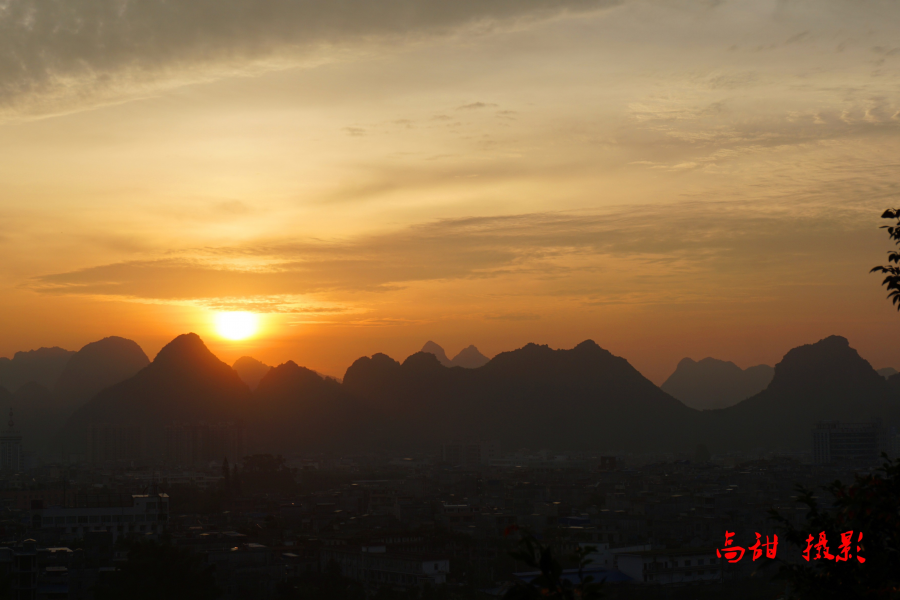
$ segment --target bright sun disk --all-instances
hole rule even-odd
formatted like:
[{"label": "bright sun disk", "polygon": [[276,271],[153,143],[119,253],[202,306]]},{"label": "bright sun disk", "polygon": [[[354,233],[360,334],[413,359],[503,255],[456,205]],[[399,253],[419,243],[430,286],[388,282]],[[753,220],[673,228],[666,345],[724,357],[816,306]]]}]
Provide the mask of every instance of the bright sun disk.
[{"label": "bright sun disk", "polygon": [[258,316],[249,312],[222,312],[216,314],[215,319],[217,331],[222,337],[233,340],[241,340],[252,336],[258,330]]}]

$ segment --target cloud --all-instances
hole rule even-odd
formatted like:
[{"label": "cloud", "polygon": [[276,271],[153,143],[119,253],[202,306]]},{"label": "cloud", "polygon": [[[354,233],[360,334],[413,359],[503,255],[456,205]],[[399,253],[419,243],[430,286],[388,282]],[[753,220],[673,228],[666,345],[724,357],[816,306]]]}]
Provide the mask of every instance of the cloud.
[{"label": "cloud", "polygon": [[363,128],[357,127],[345,127],[343,130],[353,137],[363,137],[367,135],[367,130]]},{"label": "cloud", "polygon": [[479,102],[471,103],[459,106],[456,110],[474,110],[491,107],[496,107],[498,104]]},{"label": "cloud", "polygon": [[44,114],[147,94],[162,88],[258,70],[319,62],[352,55],[355,48],[400,41],[414,41],[427,36],[447,34],[471,25],[548,17],[566,11],[590,10],[613,4],[616,0],[455,0],[379,0],[192,0],[188,3],[168,0],[1,0],[0,5],[0,106],[14,113]]},{"label": "cloud", "polygon": [[[814,265],[843,263],[850,259],[837,241],[874,229],[857,207],[832,208],[810,220],[809,208],[798,197],[790,207],[777,210],[755,201],[686,202],[667,206],[643,206],[601,214],[546,213],[436,220],[389,233],[340,241],[283,241],[196,250],[189,256],[117,263],[38,277],[28,282],[28,288],[43,294],[71,294],[155,302],[186,302],[213,308],[267,312],[330,313],[353,312],[344,300],[364,294],[383,294],[430,281],[481,281],[519,279],[529,295],[568,295],[598,306],[620,297],[632,302],[651,302],[660,295],[655,290],[676,282],[696,298],[708,287],[746,290],[754,296],[766,295],[775,281],[803,281]],[[531,313],[505,312],[486,316],[503,320],[532,318]],[[311,302],[309,298],[326,298],[325,302]]]}]

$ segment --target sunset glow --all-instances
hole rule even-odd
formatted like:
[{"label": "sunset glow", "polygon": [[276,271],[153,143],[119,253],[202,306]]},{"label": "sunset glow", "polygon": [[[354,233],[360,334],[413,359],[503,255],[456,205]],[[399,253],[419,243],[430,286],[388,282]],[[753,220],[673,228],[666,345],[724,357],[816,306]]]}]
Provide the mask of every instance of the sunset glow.
[{"label": "sunset glow", "polygon": [[[900,365],[900,323],[869,269],[886,255],[880,213],[898,202],[896,157],[900,149],[900,55],[896,51],[900,9],[889,3],[745,1],[685,2],[573,0],[485,3],[383,2],[373,14],[368,3],[274,3],[271,11],[235,0],[241,10],[224,11],[211,22],[203,11],[181,13],[181,3],[154,2],[152,20],[132,3],[111,3],[103,28],[84,29],[82,13],[55,3],[25,2],[21,19],[6,17],[12,29],[39,19],[28,33],[0,36],[0,56],[18,57],[0,68],[0,253],[0,357],[43,346],[77,347],[115,331],[139,341],[151,354],[226,306],[249,311],[267,323],[255,357],[275,365],[287,360],[339,377],[363,353],[406,357],[432,338],[456,350],[475,344],[490,356],[532,342],[568,348],[587,338],[628,359],[653,381],[662,382],[684,356],[716,356],[742,365],[773,364],[790,348],[840,332],[877,366]],[[232,324],[212,328],[224,341],[252,336],[254,317],[221,317]]]},{"label": "sunset glow", "polygon": [[258,331],[258,316],[252,313],[246,312],[222,312],[216,314],[215,318],[216,328],[219,335],[230,340],[242,340],[252,336]]}]

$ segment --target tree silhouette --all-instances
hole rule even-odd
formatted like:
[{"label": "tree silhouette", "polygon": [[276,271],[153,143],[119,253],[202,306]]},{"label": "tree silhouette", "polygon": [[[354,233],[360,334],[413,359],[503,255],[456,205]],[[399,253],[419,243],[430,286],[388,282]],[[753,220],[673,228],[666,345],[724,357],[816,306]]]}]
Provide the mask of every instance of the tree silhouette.
[{"label": "tree silhouette", "polygon": [[[809,508],[806,521],[799,529],[773,508],[769,515],[781,524],[785,540],[803,550],[809,546],[811,535],[816,542],[821,532],[825,532],[832,557],[840,554],[841,534],[852,532],[849,536],[852,543],[846,560],[822,558],[815,560],[816,550],[812,549],[809,562],[801,558],[798,562],[781,564],[777,577],[789,581],[797,598],[821,600],[855,598],[900,599],[900,485],[900,459],[891,462],[884,453],[885,464],[875,473],[857,477],[850,486],[837,481],[823,488],[833,496],[831,509],[821,509],[813,491],[798,487],[798,501]],[[858,560],[856,555],[862,556],[865,562]]]},{"label": "tree silhouette", "polygon": [[119,600],[125,598],[132,600],[213,600],[220,597],[221,592],[214,583],[213,567],[204,565],[201,557],[187,550],[162,542],[142,541],[129,543],[127,561],[111,574],[105,585],[98,586],[94,593],[97,600]]},{"label": "tree silhouette", "polygon": [[[888,291],[888,297],[900,312],[900,253],[896,250],[888,251],[888,265],[884,265],[873,267],[869,272],[879,272],[887,274],[882,283]],[[880,217],[884,219],[897,219],[896,223],[892,225],[887,225],[880,227],[887,230],[890,238],[896,246],[900,247],[900,209],[888,209]]]},{"label": "tree silhouette", "polygon": [[[516,550],[510,552],[510,556],[532,568],[541,571],[539,575],[529,582],[520,582],[505,593],[504,600],[593,600],[601,598],[601,583],[595,583],[592,576],[584,574],[584,570],[592,560],[586,557],[597,549],[593,547],[580,547],[575,553],[574,558],[578,565],[578,583],[574,584],[563,576],[563,568],[554,556],[551,547],[543,545],[531,533],[519,529],[520,537]],[[517,529],[508,529],[505,535]]]}]

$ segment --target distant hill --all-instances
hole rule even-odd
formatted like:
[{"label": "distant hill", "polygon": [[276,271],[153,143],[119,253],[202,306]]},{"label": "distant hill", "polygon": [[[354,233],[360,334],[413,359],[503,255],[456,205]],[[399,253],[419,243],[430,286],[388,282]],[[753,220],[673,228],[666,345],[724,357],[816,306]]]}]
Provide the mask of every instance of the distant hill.
[{"label": "distant hill", "polygon": [[[900,375],[886,381],[839,336],[793,349],[776,366],[768,388],[729,408],[700,411],[690,408],[646,379],[626,361],[588,340],[569,350],[533,344],[498,355],[479,368],[447,368],[433,352],[417,352],[401,363],[382,353],[360,358],[348,368],[342,381],[322,376],[290,361],[268,370],[252,393],[236,371],[215,357],[194,333],[177,337],[137,374],[98,393],[67,420],[62,437],[68,444],[84,441],[90,423],[138,423],[145,427],[151,452],[161,452],[163,427],[170,422],[244,420],[255,444],[251,449],[275,452],[354,449],[432,449],[442,441],[465,437],[498,440],[507,448],[526,447],[620,452],[693,451],[702,442],[714,452],[733,450],[810,450],[812,426],[819,420],[861,421],[880,416],[887,426],[900,424],[900,396],[891,388]],[[47,405],[47,391],[32,383],[25,398],[13,400],[24,425]]]},{"label": "distant hill", "polygon": [[876,372],[883,377],[889,378],[898,373],[897,369],[891,367],[882,368],[877,370]]},{"label": "distant hill", "polygon": [[675,371],[660,387],[669,394],[696,409],[716,409],[731,406],[764,390],[772,379],[774,372],[773,366],[761,365],[742,369],[732,362],[709,358],[704,358],[698,362],[686,357],[679,362]]},{"label": "distant hill", "polygon": [[0,357],[0,385],[13,393],[28,382],[35,382],[46,388],[51,389],[63,371],[69,359],[75,352],[56,347],[49,348],[43,347],[36,350],[16,352],[12,359]]},{"label": "distant hill", "polygon": [[272,367],[261,362],[249,356],[243,356],[235,361],[232,367],[238,374],[242,381],[252,390],[256,389],[260,381],[272,368]]},{"label": "distant hill", "polygon": [[71,412],[85,403],[102,390],[131,377],[150,363],[149,359],[137,343],[121,337],[112,336],[88,344],[71,356],[52,390],[59,405],[66,411]]},{"label": "distant hill", "polygon": [[368,406],[385,410],[384,442],[396,445],[422,445],[461,436],[481,436],[518,446],[656,449],[691,445],[691,414],[695,412],[656,387],[622,358],[614,356],[589,340],[570,350],[555,350],[533,344],[499,355],[479,369],[447,369],[433,353],[420,352],[399,363],[382,354],[358,359],[347,371],[343,380],[346,390],[364,400]]},{"label": "distant hill", "polygon": [[297,365],[292,360],[271,369],[261,380],[254,394],[253,411],[248,417],[249,423],[266,434],[259,439],[265,451],[280,452],[288,448],[292,450],[331,448],[356,448],[371,436],[366,435],[373,422],[368,410],[355,398],[347,393],[338,381],[329,377],[323,377],[314,371]]},{"label": "distant hill", "polygon": [[819,420],[865,421],[878,417],[887,425],[900,423],[900,401],[887,381],[872,368],[843,337],[832,336],[815,343],[791,349],[776,366],[773,379],[765,390],[729,408],[701,413],[705,434],[713,451],[719,448],[764,448],[774,450],[811,450],[811,429]]},{"label": "distant hill", "polygon": [[490,359],[482,354],[478,350],[474,345],[470,345],[462,350],[453,358],[451,362],[454,366],[458,366],[466,368],[478,368],[488,363]]},{"label": "distant hill", "polygon": [[453,366],[451,361],[447,356],[443,348],[434,342],[432,341],[427,341],[420,351],[420,352],[433,354],[443,366],[448,367]]},{"label": "distant hill", "polygon": [[178,336],[161,350],[152,362],[130,378],[100,392],[70,417],[62,433],[62,441],[69,447],[82,444],[91,423],[126,423],[142,425],[147,432],[147,445],[151,452],[160,453],[162,449],[164,426],[174,421],[184,422],[233,420],[245,417],[251,408],[251,392],[231,367],[214,356],[195,333]]},{"label": "distant hill", "polygon": [[448,367],[458,366],[471,369],[480,367],[488,363],[490,359],[479,352],[477,348],[473,345],[468,346],[458,353],[453,359],[449,359],[441,346],[432,341],[428,341],[423,347],[420,352],[433,354],[443,366]]}]

